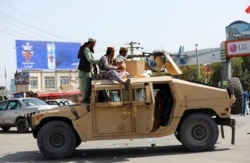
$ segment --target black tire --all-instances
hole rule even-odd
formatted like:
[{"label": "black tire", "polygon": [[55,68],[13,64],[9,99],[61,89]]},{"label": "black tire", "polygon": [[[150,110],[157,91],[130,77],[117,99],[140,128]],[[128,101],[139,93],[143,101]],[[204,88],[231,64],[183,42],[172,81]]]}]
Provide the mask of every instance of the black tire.
[{"label": "black tire", "polygon": [[239,78],[230,78],[229,80],[228,78],[228,83],[229,95],[231,98],[231,94],[234,93],[236,100],[231,109],[231,114],[235,115],[242,114],[243,102],[243,97],[242,92],[243,94],[242,86]]},{"label": "black tire", "polygon": [[76,140],[76,144],[75,148],[77,148],[81,143],[82,142],[80,138],[78,136]]},{"label": "black tire", "polygon": [[1,127],[4,132],[9,131],[11,127]]},{"label": "black tire", "polygon": [[72,154],[75,149],[76,145],[77,145],[76,134],[70,125],[65,122],[61,121],[51,121],[43,126],[40,130],[38,134],[37,140],[38,146],[41,152],[46,158],[51,159],[60,159],[68,157]]},{"label": "black tire", "polygon": [[27,124],[28,122],[24,120],[26,119],[22,118],[18,118],[16,122],[17,131],[20,133],[24,133],[28,132],[29,128]]},{"label": "black tire", "polygon": [[217,142],[218,138],[218,127],[215,121],[209,115],[201,113],[195,113],[185,118],[182,122],[180,128],[179,136],[182,143],[188,150],[196,152],[201,151],[207,151],[213,149],[215,143]]}]

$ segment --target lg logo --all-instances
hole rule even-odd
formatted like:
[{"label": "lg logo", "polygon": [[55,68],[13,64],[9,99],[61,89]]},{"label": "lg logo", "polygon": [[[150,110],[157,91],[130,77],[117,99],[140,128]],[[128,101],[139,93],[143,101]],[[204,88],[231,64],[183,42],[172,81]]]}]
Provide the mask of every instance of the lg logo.
[{"label": "lg logo", "polygon": [[237,51],[237,45],[236,44],[232,44],[232,46],[231,44],[229,48],[230,52],[232,52],[233,53]]},{"label": "lg logo", "polygon": [[235,44],[231,44],[229,47],[230,52],[234,53],[238,50],[239,51],[243,51],[247,50],[247,44],[237,44],[239,45]]}]

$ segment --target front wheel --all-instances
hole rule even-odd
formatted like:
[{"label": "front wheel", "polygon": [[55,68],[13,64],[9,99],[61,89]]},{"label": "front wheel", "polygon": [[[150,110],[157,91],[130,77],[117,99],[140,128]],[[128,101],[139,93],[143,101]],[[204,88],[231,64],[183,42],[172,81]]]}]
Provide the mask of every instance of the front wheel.
[{"label": "front wheel", "polygon": [[76,135],[76,134],[72,128],[68,123],[61,121],[51,121],[43,126],[40,130],[37,138],[38,146],[42,154],[49,159],[60,159],[65,158],[71,155],[73,152],[77,144]]},{"label": "front wheel", "polygon": [[215,146],[213,145],[217,142],[218,136],[218,128],[216,123],[212,118],[212,117],[206,114],[200,113],[197,113],[190,115],[184,119],[182,123],[181,122],[180,130],[179,134],[180,140],[182,143],[188,150],[197,152],[200,151],[205,151],[210,150]]}]

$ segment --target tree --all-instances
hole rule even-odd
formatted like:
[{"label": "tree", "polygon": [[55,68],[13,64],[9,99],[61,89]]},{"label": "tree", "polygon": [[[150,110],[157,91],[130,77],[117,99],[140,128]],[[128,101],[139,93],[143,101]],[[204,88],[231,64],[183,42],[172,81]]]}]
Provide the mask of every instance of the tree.
[{"label": "tree", "polygon": [[211,64],[212,72],[211,76],[210,81],[209,83],[214,86],[219,86],[219,84],[222,80],[222,63],[213,63]]}]

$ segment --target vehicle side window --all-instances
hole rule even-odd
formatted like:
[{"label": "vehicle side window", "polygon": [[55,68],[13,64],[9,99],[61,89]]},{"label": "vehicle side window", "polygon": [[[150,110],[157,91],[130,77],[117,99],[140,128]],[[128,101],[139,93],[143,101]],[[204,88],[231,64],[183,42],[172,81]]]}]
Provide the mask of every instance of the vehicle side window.
[{"label": "vehicle side window", "polygon": [[129,91],[127,90],[110,90],[104,89],[106,90],[101,90],[97,91],[97,95],[95,101],[99,103],[102,102],[119,102],[130,101],[129,95]]},{"label": "vehicle side window", "polygon": [[130,101],[129,90],[125,89],[126,90],[122,90],[122,101],[125,102],[129,102]]},{"label": "vehicle side window", "polygon": [[7,101],[3,101],[5,102],[1,102],[0,105],[0,111],[5,110],[6,109]]},{"label": "vehicle side window", "polygon": [[120,102],[121,101],[121,97],[120,90],[111,90],[113,91],[109,91],[110,101],[113,102]]},{"label": "vehicle side window", "polygon": [[19,101],[9,101],[7,108],[9,110],[16,110],[21,108],[21,105]]},{"label": "vehicle side window", "polygon": [[136,101],[145,101],[146,97],[146,90],[143,88],[136,88],[138,89],[134,89],[133,92],[133,100]]}]

